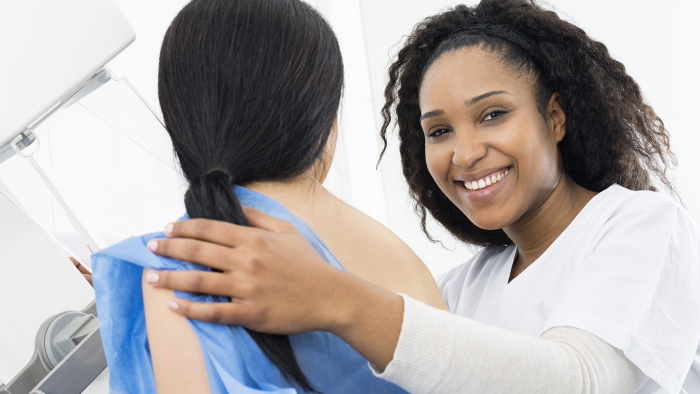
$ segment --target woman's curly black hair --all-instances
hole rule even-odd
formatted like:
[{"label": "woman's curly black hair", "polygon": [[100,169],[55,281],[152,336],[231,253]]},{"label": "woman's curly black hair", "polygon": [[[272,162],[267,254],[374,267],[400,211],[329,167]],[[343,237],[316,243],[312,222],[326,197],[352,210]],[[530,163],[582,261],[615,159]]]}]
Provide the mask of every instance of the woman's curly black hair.
[{"label": "woman's curly black hair", "polygon": [[[482,246],[508,245],[512,242],[502,230],[484,230],[471,223],[459,209],[443,194],[428,172],[425,156],[425,142],[420,123],[419,90],[424,74],[433,61],[443,53],[466,47],[476,46],[499,55],[502,62],[514,70],[529,73],[534,81],[533,89],[542,111],[554,91],[561,94],[561,103],[566,115],[566,133],[559,145],[564,171],[579,185],[589,190],[599,192],[615,184],[634,190],[655,190],[653,179],[662,183],[671,193],[676,194],[666,174],[668,168],[677,162],[670,148],[669,135],[662,121],[644,100],[639,85],[627,74],[624,65],[611,57],[605,45],[592,39],[580,28],[559,18],[555,12],[544,9],[533,0],[482,0],[478,5],[471,7],[460,5],[440,14],[427,18],[415,27],[389,70],[389,81],[385,90],[385,104],[382,110],[384,122],[380,132],[386,151],[387,133],[395,109],[403,170],[424,232],[433,241],[426,228],[427,211],[458,239],[470,244]],[[537,58],[513,43],[490,35],[470,32],[469,26],[477,25],[505,26],[533,43]]]}]

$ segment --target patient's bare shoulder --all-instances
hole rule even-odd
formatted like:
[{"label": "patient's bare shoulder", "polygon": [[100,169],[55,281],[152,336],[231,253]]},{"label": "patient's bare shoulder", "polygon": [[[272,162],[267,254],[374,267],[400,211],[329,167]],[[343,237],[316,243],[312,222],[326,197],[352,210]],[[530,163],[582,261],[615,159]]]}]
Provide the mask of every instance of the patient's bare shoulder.
[{"label": "patient's bare shoulder", "polygon": [[337,221],[324,227],[333,227],[327,231],[333,233],[332,241],[323,239],[344,265],[348,271],[361,277],[366,280],[397,293],[401,292],[437,308],[446,309],[444,301],[432,275],[420,258],[395,234],[389,229],[369,216],[347,204],[343,203],[341,208],[339,205]]},{"label": "patient's bare shoulder", "polygon": [[175,297],[173,290],[160,289],[150,286],[146,281],[147,269],[144,269],[142,284],[145,314],[150,350],[158,394],[179,393],[210,392],[204,362],[199,344],[196,335],[185,318],[167,309],[167,301]]}]

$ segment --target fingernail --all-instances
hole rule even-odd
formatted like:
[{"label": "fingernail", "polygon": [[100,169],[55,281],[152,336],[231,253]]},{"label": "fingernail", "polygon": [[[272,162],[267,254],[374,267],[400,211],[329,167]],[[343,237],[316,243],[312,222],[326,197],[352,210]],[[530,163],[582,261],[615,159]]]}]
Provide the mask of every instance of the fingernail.
[{"label": "fingernail", "polygon": [[152,240],[148,242],[146,246],[150,251],[155,252],[157,251],[158,245],[157,241],[153,240]]},{"label": "fingernail", "polygon": [[177,311],[179,306],[178,305],[175,301],[168,301],[167,305],[169,309],[174,310],[172,311]]},{"label": "fingernail", "polygon": [[159,274],[155,271],[149,271],[146,276],[147,282],[151,284],[154,284],[158,282],[159,278]]},{"label": "fingernail", "polygon": [[164,234],[168,237],[172,235],[173,225],[172,223],[165,225]]}]

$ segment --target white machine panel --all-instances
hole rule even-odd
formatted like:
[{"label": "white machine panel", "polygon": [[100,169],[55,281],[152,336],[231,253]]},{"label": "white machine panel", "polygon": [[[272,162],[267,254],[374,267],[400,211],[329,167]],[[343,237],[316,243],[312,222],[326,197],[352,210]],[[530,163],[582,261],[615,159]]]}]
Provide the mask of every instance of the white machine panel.
[{"label": "white machine panel", "polygon": [[9,142],[35,120],[76,89],[135,39],[136,34],[115,0],[1,0],[3,10],[0,14],[0,93],[0,146]]},{"label": "white machine panel", "polygon": [[37,330],[44,320],[55,314],[70,310],[80,310],[88,305],[94,298],[94,293],[91,287],[45,230],[38,225],[4,195],[0,192],[0,274],[0,364],[0,382],[8,383],[27,364],[34,350],[34,343]]}]

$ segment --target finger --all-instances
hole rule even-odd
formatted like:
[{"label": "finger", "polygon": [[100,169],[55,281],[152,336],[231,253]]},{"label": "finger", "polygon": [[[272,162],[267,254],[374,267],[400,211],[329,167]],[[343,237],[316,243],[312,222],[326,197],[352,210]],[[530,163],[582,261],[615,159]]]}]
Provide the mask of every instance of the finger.
[{"label": "finger", "polygon": [[231,247],[237,246],[245,242],[248,238],[250,233],[256,231],[255,229],[245,226],[238,225],[226,222],[207,219],[191,219],[172,223],[166,226],[165,235],[170,238],[178,237],[183,238],[191,238]]},{"label": "finger", "polygon": [[222,273],[192,270],[186,271],[164,271],[149,270],[146,275],[146,281],[150,284],[156,287],[189,292],[215,295],[231,297],[236,297],[234,289],[229,278]]},{"label": "finger", "polygon": [[195,302],[179,298],[168,300],[168,308],[174,312],[191,319],[220,324],[237,325],[244,325],[248,321],[245,306],[239,303],[233,302],[205,303]]},{"label": "finger", "polygon": [[69,257],[69,259],[73,262],[74,266],[78,269],[81,274],[86,275],[91,275],[91,272],[86,268],[78,261],[74,258],[73,257]]},{"label": "finger", "polygon": [[88,274],[83,274],[84,278],[87,280],[91,287],[94,287],[92,279],[92,276]]},{"label": "finger", "polygon": [[225,246],[193,239],[185,238],[168,238],[166,239],[152,239],[147,244],[147,248],[153,252],[161,256],[174,258],[199,264],[225,271],[230,269],[231,257],[232,249]]},{"label": "finger", "polygon": [[290,229],[291,223],[274,217],[257,209],[247,206],[242,206],[243,211],[251,226],[261,229],[274,232],[281,232]]},{"label": "finger", "polygon": [[79,272],[84,275],[91,275],[91,272],[86,268],[82,265],[79,265],[78,268]]}]

